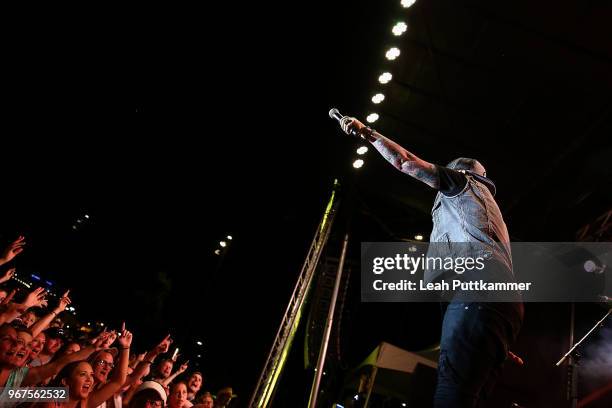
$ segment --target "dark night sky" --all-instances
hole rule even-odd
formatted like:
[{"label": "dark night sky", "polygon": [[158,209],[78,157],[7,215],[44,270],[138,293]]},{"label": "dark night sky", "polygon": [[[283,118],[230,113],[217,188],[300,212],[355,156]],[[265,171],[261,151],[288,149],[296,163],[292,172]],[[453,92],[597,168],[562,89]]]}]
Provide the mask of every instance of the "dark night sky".
[{"label": "dark night sky", "polygon": [[[395,2],[336,2],[227,4],[219,8],[187,9],[147,6],[139,16],[128,50],[112,65],[125,73],[120,82],[111,80],[104,54],[72,42],[51,51],[52,39],[34,42],[41,55],[54,56],[58,61],[47,69],[21,70],[23,62],[14,63],[15,124],[8,136],[22,146],[3,152],[4,181],[2,239],[7,241],[20,232],[28,236],[28,249],[16,263],[20,271],[40,273],[73,290],[75,303],[87,319],[101,319],[115,326],[124,318],[134,330],[137,347],[149,347],[171,329],[182,349],[195,355],[194,338],[204,340],[202,366],[212,390],[231,383],[244,404],[258,375],[336,176],[349,183],[355,142],[348,139],[326,115],[331,106],[354,116],[366,113],[391,23],[404,13]],[[577,138],[555,114],[557,94],[541,81],[552,65],[563,75],[563,65],[534,46],[515,58],[543,55],[537,76],[474,52],[467,53],[465,75],[478,64],[502,67],[495,74],[513,80],[478,78],[474,93],[494,98],[489,103],[466,98],[465,105],[485,119],[468,127],[458,112],[451,127],[445,129],[448,111],[431,112],[415,108],[403,99],[388,114],[415,114],[412,126],[380,121],[381,128],[399,136],[408,149],[412,143],[434,162],[452,159],[457,144],[486,157],[507,187],[501,194],[501,207],[512,209],[509,225],[524,241],[545,237],[545,228],[533,230],[532,214],[525,202],[510,204],[534,192],[526,187],[535,182],[542,197],[559,194],[558,178],[544,182],[531,176],[561,163],[561,174],[568,182],[571,199],[547,203],[542,214],[564,239],[572,239],[575,229],[609,208],[609,159],[591,165],[602,180],[585,195],[591,182],[582,175],[588,158],[609,153],[609,114],[611,81],[592,85],[587,78],[568,82],[566,91],[572,97],[586,89],[595,95],[571,125],[595,128]],[[377,157],[371,156],[358,185],[365,203],[396,233],[404,236],[430,229],[427,211],[434,193],[396,174]],[[405,17],[415,25],[415,44],[422,39],[422,13],[429,13],[438,47],[453,50],[452,40],[441,45],[437,32],[452,38],[454,25],[444,26],[444,1],[433,1],[429,11],[420,6]],[[363,324],[377,325],[351,353],[365,356],[384,330],[384,321],[371,318],[393,312],[384,304],[363,311]],[[392,239],[375,221],[361,213],[355,220],[356,241]],[[600,75],[599,65],[610,66],[610,52],[593,46],[595,58],[579,48],[566,47],[569,58],[597,60],[580,71]],[[500,157],[491,144],[477,143],[488,132],[488,115],[505,115],[496,125],[505,154]],[[532,172],[524,167],[512,173],[506,165],[522,147],[541,159]],[[544,42],[562,31],[552,23],[539,26],[538,9],[522,22],[543,32]],[[213,252],[227,233],[235,237],[221,267]],[[380,337],[397,338],[412,328],[404,321]],[[424,342],[436,334],[437,321],[421,322]],[[485,40],[473,42],[485,49],[499,31],[484,24]],[[405,67],[406,77],[427,88],[429,75],[422,79]],[[574,139],[587,140],[566,156],[560,154]],[[588,48],[589,37],[559,37]],[[86,213],[92,218],[76,232],[70,227]],[[553,222],[556,215],[572,213],[563,226]],[[516,101],[517,109],[509,112],[498,101]],[[598,12],[598,2],[591,2],[585,21]],[[433,74],[435,68],[425,57],[423,72]],[[521,17],[521,9],[493,11]],[[520,83],[528,90],[514,93],[510,88]],[[547,126],[553,135],[533,137]],[[559,9],[560,16],[573,13],[569,5]],[[136,106],[114,114],[132,100]],[[447,144],[436,139],[437,134],[448,135]],[[467,2],[478,10],[484,2]],[[528,181],[517,184],[517,174]]]}]

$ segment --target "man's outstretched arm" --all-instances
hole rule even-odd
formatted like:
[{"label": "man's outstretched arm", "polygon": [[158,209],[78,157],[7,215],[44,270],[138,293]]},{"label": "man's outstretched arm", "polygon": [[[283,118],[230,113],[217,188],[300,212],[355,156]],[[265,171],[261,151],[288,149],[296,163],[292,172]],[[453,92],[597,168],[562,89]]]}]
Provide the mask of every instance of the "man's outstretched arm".
[{"label": "man's outstretched arm", "polygon": [[439,189],[440,185],[439,176],[437,167],[433,164],[423,160],[396,143],[375,131],[369,133],[366,126],[356,119],[346,117],[341,124],[343,130],[349,135],[351,128],[356,128],[381,154],[384,158],[396,168],[402,172],[411,176],[435,189]]}]

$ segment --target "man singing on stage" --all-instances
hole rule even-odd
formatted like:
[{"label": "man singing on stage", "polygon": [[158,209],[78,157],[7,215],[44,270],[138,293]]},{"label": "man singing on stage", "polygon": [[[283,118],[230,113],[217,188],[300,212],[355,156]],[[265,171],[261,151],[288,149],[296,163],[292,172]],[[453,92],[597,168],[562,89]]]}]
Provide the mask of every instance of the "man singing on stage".
[{"label": "man singing on stage", "polygon": [[[368,141],[398,170],[419,180],[438,191],[432,210],[433,228],[430,237],[430,243],[441,242],[447,243],[451,253],[470,249],[475,253],[469,254],[475,258],[485,253],[495,266],[497,273],[511,278],[513,274],[509,235],[501,213],[495,199],[495,185],[486,175],[485,168],[475,159],[459,158],[452,161],[445,167],[436,165],[423,160],[354,118],[344,116],[340,121],[343,130],[348,134],[355,134]],[[457,293],[446,308],[443,319],[437,384],[434,400],[434,408],[446,407],[459,408],[477,406],[478,402],[488,394],[508,355],[508,346],[516,339],[523,320],[523,306],[518,297],[515,302],[476,302]],[[444,278],[439,271],[425,271],[424,281],[431,282]]]}]

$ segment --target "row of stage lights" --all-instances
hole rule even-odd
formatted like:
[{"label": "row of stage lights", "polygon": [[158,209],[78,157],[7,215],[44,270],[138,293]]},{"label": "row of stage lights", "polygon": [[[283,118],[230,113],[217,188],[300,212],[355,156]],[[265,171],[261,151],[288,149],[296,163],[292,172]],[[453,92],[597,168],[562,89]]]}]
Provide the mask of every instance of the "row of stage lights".
[{"label": "row of stage lights", "polygon": [[226,249],[233,238],[231,235],[227,235],[226,238],[226,239],[220,241],[219,244],[219,248],[218,248],[214,251],[215,255],[221,255],[222,251]]},{"label": "row of stage lights", "polygon": [[[407,31],[408,27],[406,23],[402,21],[399,21],[391,29],[392,34],[396,37],[403,35]],[[401,52],[399,48],[395,47],[391,47],[386,51],[385,56],[389,61],[394,61],[400,56]],[[390,72],[383,72],[378,78],[378,82],[382,85],[389,83],[393,77]],[[374,95],[371,99],[373,104],[378,105],[385,100],[385,95],[380,92]],[[371,124],[377,121],[380,117],[379,113],[373,112],[366,115],[366,121]],[[410,8],[417,0],[401,0],[401,6],[404,8]],[[357,158],[353,163],[353,167],[356,169],[362,168],[365,163],[363,159]],[[367,146],[362,146],[357,149],[357,154],[361,156],[365,154],[368,150]]]},{"label": "row of stage lights", "polygon": [[[391,29],[393,36],[398,37],[402,36],[408,29],[408,25],[403,21],[398,21]],[[386,59],[390,61],[394,61],[400,56],[401,52],[399,48],[393,46],[386,51],[385,54]],[[378,82],[382,85],[386,85],[394,78],[390,72],[383,72],[378,78]],[[380,105],[385,99],[385,95],[381,91],[372,96],[371,101],[374,105]],[[371,124],[375,122],[381,117],[377,112],[371,112],[366,117],[366,122]],[[363,159],[359,158],[353,161],[353,167],[356,169],[362,168],[365,163]],[[417,0],[401,0],[401,6],[404,8],[410,8]],[[356,153],[361,156],[365,155],[369,148],[365,146],[361,146],[357,149]],[[423,241],[425,237],[421,234],[415,234],[414,240],[419,241]]]}]

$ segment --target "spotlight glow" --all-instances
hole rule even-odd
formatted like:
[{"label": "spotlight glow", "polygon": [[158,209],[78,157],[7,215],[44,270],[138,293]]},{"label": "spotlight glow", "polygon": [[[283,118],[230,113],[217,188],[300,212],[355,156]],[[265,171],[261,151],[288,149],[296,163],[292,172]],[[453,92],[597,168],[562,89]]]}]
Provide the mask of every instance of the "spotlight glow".
[{"label": "spotlight glow", "polygon": [[424,239],[423,235],[419,234],[415,235],[415,240],[419,240],[420,241]]},{"label": "spotlight glow", "polygon": [[391,81],[392,77],[392,74],[388,72],[384,72],[386,73],[381,74],[378,79],[381,84],[386,84]]},{"label": "spotlight glow", "polygon": [[230,235],[228,235],[227,238],[228,240],[232,240],[234,238]]},{"label": "spotlight glow", "polygon": [[220,241],[220,246],[222,247],[226,247],[227,245],[228,244],[224,241]]},{"label": "spotlight glow", "polygon": [[379,93],[375,95],[371,99],[374,104],[378,104],[382,102],[385,98],[384,94],[380,93]]},{"label": "spotlight glow", "polygon": [[385,55],[388,60],[395,60],[400,54],[400,50],[396,47],[392,47],[387,51]]},{"label": "spotlight glow", "polygon": [[416,1],[417,0],[401,0],[401,4],[404,8],[408,8],[412,6]]},{"label": "spotlight glow", "polygon": [[353,162],[353,166],[355,169],[359,169],[360,168],[364,165],[364,161],[362,159],[358,159]]},{"label": "spotlight glow", "polygon": [[366,121],[369,123],[373,123],[379,119],[379,115],[376,113],[371,113],[366,117]]},{"label": "spotlight glow", "polygon": [[219,249],[216,249],[214,253],[216,254],[214,255],[220,255],[220,253],[221,253]]},{"label": "spotlight glow", "polygon": [[406,23],[402,22],[398,22],[392,29],[392,33],[396,36],[400,36],[405,32],[406,32],[408,27],[407,27]]},{"label": "spotlight glow", "polygon": [[357,152],[358,155],[363,155],[368,152],[368,147],[364,146],[362,146],[358,148],[356,152]]}]

